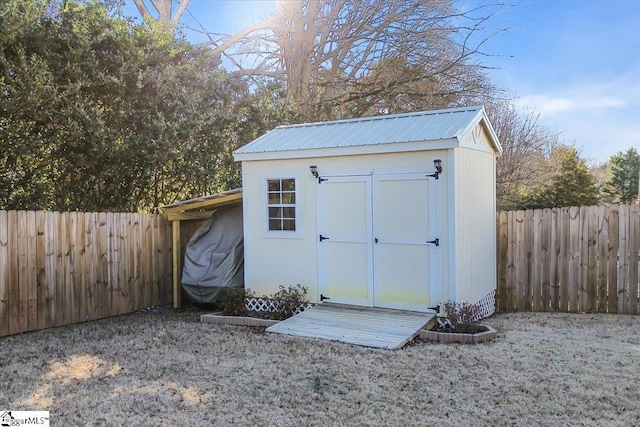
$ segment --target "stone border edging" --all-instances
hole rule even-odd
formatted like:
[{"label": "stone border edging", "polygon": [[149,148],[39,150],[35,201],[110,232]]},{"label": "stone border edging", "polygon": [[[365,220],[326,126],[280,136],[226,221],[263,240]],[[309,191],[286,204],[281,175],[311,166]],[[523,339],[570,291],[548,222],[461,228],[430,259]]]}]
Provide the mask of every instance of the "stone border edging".
[{"label": "stone border edging", "polygon": [[200,322],[208,323],[225,325],[248,326],[253,326],[268,327],[278,323],[278,320],[265,319],[249,317],[232,316],[228,316],[212,314],[204,314],[200,316]]},{"label": "stone border edging", "polygon": [[486,331],[474,334],[452,333],[432,331],[433,330],[421,330],[419,334],[420,339],[442,343],[471,343],[473,344],[491,341],[497,337],[497,331],[490,326],[481,325],[488,329]]}]

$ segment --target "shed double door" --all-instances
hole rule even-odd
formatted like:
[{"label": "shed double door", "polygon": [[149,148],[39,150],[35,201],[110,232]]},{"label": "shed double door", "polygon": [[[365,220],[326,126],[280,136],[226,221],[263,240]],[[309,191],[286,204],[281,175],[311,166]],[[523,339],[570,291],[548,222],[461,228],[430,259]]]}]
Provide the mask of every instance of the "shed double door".
[{"label": "shed double door", "polygon": [[435,245],[437,223],[436,212],[436,190],[434,180],[423,174],[390,174],[382,175],[322,177],[328,179],[320,184],[318,190],[318,271],[320,300],[328,298],[330,302],[368,306],[425,311],[440,293],[440,281],[439,246]]}]

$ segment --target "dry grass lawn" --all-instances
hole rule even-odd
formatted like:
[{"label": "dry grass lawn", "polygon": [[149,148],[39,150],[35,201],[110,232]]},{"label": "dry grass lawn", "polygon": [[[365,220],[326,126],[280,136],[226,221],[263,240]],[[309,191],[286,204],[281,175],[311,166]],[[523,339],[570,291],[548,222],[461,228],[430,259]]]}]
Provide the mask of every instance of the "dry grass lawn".
[{"label": "dry grass lawn", "polygon": [[162,425],[324,426],[343,425],[486,425],[497,426],[520,425],[588,425],[627,426],[640,425],[640,316],[523,313],[500,315],[486,321],[500,331],[496,341],[479,345],[413,343],[398,352],[270,334],[255,328],[201,324],[193,313],[144,313],[0,338],[0,410],[51,410],[52,426],[119,425],[151,426]]}]

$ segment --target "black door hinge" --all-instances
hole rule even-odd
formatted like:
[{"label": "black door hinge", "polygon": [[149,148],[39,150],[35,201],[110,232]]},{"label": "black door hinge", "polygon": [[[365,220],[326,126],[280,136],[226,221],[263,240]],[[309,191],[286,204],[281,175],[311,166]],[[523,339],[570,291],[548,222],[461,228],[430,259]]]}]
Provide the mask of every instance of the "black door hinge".
[{"label": "black door hinge", "polygon": [[330,300],[330,298],[326,296],[325,296],[322,294],[320,294],[320,300],[321,302],[325,300]]},{"label": "black door hinge", "polygon": [[327,240],[331,238],[329,238],[324,236],[323,237],[320,233],[319,237],[319,241],[322,242],[323,240]]},{"label": "black door hinge", "polygon": [[318,184],[320,184],[325,181],[329,181],[327,180],[329,179],[323,178],[319,176],[318,179]]},{"label": "black door hinge", "polygon": [[440,313],[440,305],[437,305],[433,307],[427,307],[427,309],[435,311],[436,313]]},{"label": "black door hinge", "polygon": [[432,177],[437,180],[438,178],[439,180],[439,174],[440,173],[436,172],[432,174],[427,174],[426,177]]},{"label": "black door hinge", "polygon": [[431,241],[428,241],[425,243],[430,244],[434,244],[435,246],[439,246],[439,238],[437,238]]}]

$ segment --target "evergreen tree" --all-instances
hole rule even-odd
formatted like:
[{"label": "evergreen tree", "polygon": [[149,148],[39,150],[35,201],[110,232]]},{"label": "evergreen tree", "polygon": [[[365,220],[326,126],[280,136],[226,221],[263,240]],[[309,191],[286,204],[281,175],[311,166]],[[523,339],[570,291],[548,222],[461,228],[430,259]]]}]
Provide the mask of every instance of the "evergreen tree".
[{"label": "evergreen tree", "polygon": [[579,156],[577,151],[572,147],[561,146],[554,149],[551,156],[551,162],[558,164],[558,172],[549,183],[534,187],[524,196],[524,205],[527,209],[593,205],[599,203],[599,194],[595,182],[595,178],[589,171],[585,163]]},{"label": "evergreen tree", "polygon": [[635,148],[631,148],[624,152],[619,152],[611,157],[608,163],[608,175],[602,187],[602,192],[606,200],[610,202],[628,204],[633,202],[638,198],[640,167],[640,156],[638,152]]}]

